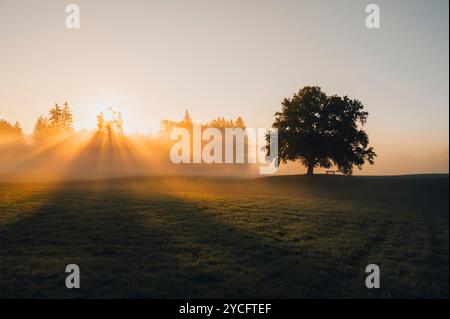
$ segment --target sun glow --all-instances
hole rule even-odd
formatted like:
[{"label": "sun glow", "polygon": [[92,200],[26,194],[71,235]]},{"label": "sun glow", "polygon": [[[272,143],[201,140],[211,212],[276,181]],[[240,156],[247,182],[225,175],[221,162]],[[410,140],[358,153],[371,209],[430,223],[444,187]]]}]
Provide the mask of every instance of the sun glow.
[{"label": "sun glow", "polygon": [[151,115],[152,109],[147,110],[149,114],[143,114],[130,107],[126,107],[122,105],[118,105],[115,103],[107,103],[105,102],[87,106],[81,109],[74,108],[74,127],[76,131],[84,130],[93,131],[97,129],[97,116],[103,112],[105,122],[106,121],[111,121],[114,116],[110,109],[117,113],[120,113],[123,121],[123,132],[128,135],[149,135],[156,136],[160,130],[161,126],[160,119]]}]

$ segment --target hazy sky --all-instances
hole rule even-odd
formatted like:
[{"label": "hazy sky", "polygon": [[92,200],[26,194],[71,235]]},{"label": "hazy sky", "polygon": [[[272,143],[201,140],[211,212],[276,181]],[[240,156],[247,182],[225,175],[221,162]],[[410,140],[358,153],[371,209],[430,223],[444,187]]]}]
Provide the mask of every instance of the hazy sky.
[{"label": "hazy sky", "polygon": [[[241,115],[250,127],[269,127],[283,97],[290,96],[304,85],[319,85],[329,94],[347,94],[362,101],[370,114],[367,129],[379,157],[375,166],[364,170],[366,174],[382,174],[432,172],[448,172],[449,114],[448,87],[449,83],[448,0],[416,1],[313,0],[309,1],[214,0],[150,1],[74,0],[68,1],[0,0],[0,117],[12,122],[19,120],[26,132],[31,133],[36,117],[47,112],[54,102],[63,103],[66,99],[73,107],[76,128],[95,128],[95,115],[109,105],[123,112],[127,132],[156,132],[161,118],[181,119],[185,108],[189,109],[193,118],[205,121],[218,116],[233,118]],[[379,4],[381,11],[381,29],[370,30],[365,27],[365,6],[371,2]],[[79,4],[81,11],[81,29],[65,28],[65,6],[70,3]]]}]

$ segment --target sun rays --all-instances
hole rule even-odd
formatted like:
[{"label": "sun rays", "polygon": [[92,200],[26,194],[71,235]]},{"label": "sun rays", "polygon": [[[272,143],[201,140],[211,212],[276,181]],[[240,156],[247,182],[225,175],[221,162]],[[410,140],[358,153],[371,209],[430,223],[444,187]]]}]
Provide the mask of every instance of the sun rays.
[{"label": "sun rays", "polygon": [[[32,135],[25,137],[18,124],[13,126],[6,122],[4,126],[10,131],[16,133],[15,139],[0,141],[0,150],[3,154],[0,158],[0,181],[57,181],[78,179],[90,179],[158,175],[236,175],[249,174],[251,169],[244,165],[238,166],[222,165],[219,170],[217,165],[177,165],[170,159],[170,151],[174,143],[169,137],[170,130],[179,126],[184,127],[192,121],[187,110],[183,121],[163,120],[161,129],[157,135],[128,134],[124,130],[125,125],[121,111],[108,107],[96,115],[96,129],[90,131],[86,129],[76,131],[73,126],[74,122],[71,108],[66,101],[61,107],[56,102],[46,116],[38,116]],[[234,120],[220,117],[204,124],[203,130],[207,127],[216,127],[220,128],[240,126],[245,130],[245,125],[241,117]]]}]

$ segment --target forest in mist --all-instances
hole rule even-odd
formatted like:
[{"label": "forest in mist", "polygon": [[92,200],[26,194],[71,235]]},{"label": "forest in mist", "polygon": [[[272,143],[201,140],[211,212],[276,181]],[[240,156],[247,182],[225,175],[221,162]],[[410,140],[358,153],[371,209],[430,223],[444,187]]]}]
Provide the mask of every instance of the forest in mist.
[{"label": "forest in mist", "polygon": [[[237,164],[173,164],[169,156],[171,147],[177,142],[169,139],[171,130],[176,127],[186,128],[192,135],[193,122],[187,109],[181,121],[165,119],[161,121],[161,128],[157,135],[148,135],[138,134],[128,135],[124,133],[124,120],[121,113],[109,108],[97,115],[97,126],[95,130],[84,129],[77,131],[73,128],[74,118],[69,104],[65,102],[61,107],[57,103],[51,108],[46,116],[42,115],[36,121],[32,134],[25,135],[19,122],[12,123],[0,118],[0,181],[31,181],[102,178],[132,176],[193,174],[198,175],[216,175],[238,176],[256,174],[257,166],[249,163]],[[234,120],[219,117],[201,125],[203,129],[209,127],[217,128],[222,131],[226,128],[239,128],[246,129],[243,119],[239,116]]]}]

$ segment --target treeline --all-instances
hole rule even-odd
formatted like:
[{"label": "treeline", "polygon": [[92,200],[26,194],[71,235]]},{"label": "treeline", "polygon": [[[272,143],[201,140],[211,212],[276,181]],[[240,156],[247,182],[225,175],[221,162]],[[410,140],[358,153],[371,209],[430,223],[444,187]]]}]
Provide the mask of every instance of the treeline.
[{"label": "treeline", "polygon": [[[39,116],[34,126],[32,137],[34,142],[41,142],[58,135],[65,134],[69,134],[74,132],[73,123],[73,114],[68,103],[64,102],[65,103],[61,106],[56,103],[49,111],[47,116]],[[13,126],[4,119],[0,119],[0,137],[2,140],[14,138],[23,140],[24,134],[20,124],[17,121],[14,126]]]},{"label": "treeline", "polygon": [[2,138],[17,139],[23,138],[24,134],[19,122],[16,121],[14,125],[12,125],[4,119],[0,119],[0,135]]},{"label": "treeline", "polygon": [[123,132],[123,121],[121,113],[113,110],[110,106],[108,109],[109,114],[111,118],[106,120],[104,112],[100,112],[100,113],[97,117],[97,130],[100,132],[105,132],[109,133],[116,132],[120,134],[124,133]]},{"label": "treeline", "polygon": [[[226,119],[223,117],[219,117],[210,121],[205,123],[201,123],[202,129],[211,127],[212,128],[224,129],[227,128],[240,128],[244,130],[247,128],[242,118],[239,116],[234,120],[230,119]],[[176,121],[165,119],[161,121],[162,127],[162,133],[169,133],[172,129],[176,127],[181,128],[185,128],[191,131],[193,127],[193,121],[187,109],[186,111],[183,120],[179,121]]]},{"label": "treeline", "polygon": [[[124,123],[121,113],[109,108],[97,115],[97,125],[93,133],[87,130],[75,131],[74,126],[74,116],[68,103],[60,104],[56,103],[47,113],[37,118],[31,135],[25,136],[19,123],[11,124],[4,120],[0,120],[0,179],[8,177],[13,179],[34,180],[68,178],[80,179],[98,177],[136,176],[158,174],[163,171],[168,174],[223,175],[240,175],[250,173],[254,167],[250,165],[236,165],[224,164],[219,171],[216,166],[204,164],[194,165],[177,165],[172,162],[169,155],[172,147],[177,142],[170,139],[168,134],[172,128],[179,127],[187,128],[191,134],[195,123],[187,110],[181,120],[161,120],[161,127],[158,135],[154,136],[139,134],[123,135]],[[218,117],[202,124],[201,129],[213,127],[223,130],[227,128],[246,128],[244,121],[240,116],[233,120],[222,117]],[[222,160],[224,163],[225,146],[223,143],[222,148]],[[16,136],[15,140],[9,140],[5,143],[7,136]],[[202,140],[202,145],[209,142]],[[243,151],[247,154],[247,146]],[[21,137],[20,142],[17,137]]]},{"label": "treeline", "polygon": [[41,116],[38,118],[33,131],[33,140],[39,142],[47,139],[50,137],[63,134],[70,133],[74,132],[73,125],[73,115],[69,105],[66,101],[61,108],[56,102],[54,107],[50,109],[47,117]]},{"label": "treeline", "polygon": [[[34,142],[42,142],[47,140],[52,137],[73,133],[74,131],[73,125],[74,121],[72,110],[66,101],[62,106],[56,104],[51,108],[46,116],[40,115],[36,121],[32,134],[32,138]],[[121,113],[114,111],[110,106],[107,111],[108,120],[103,111],[97,115],[97,131],[110,133],[112,132],[122,134],[123,132],[124,124]],[[218,117],[208,122],[200,124],[202,129],[212,127],[220,129],[231,128],[240,128],[245,130],[246,126],[244,121],[239,115],[235,120]],[[165,119],[161,121],[161,128],[160,137],[168,134],[174,127],[185,128],[191,131],[194,123],[187,109],[181,121]],[[0,119],[0,136],[3,140],[4,138],[15,139],[23,139],[24,134],[19,121],[12,125],[4,119]]]}]

